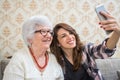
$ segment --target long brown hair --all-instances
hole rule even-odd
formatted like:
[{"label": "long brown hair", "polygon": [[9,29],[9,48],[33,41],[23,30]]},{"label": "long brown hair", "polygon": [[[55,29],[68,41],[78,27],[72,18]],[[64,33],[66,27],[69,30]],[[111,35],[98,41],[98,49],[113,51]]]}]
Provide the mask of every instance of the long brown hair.
[{"label": "long brown hair", "polygon": [[82,59],[82,51],[83,45],[81,41],[80,40],[79,36],[76,32],[70,25],[64,23],[60,23],[56,25],[53,30],[54,33],[53,40],[50,47],[51,52],[55,55],[59,64],[63,67],[64,66],[63,62],[63,58],[62,55],[64,55],[64,51],[61,49],[62,48],[58,46],[58,42],[59,43],[57,38],[57,34],[58,30],[62,28],[68,31],[74,35],[76,39],[76,46],[73,50],[73,70],[78,70],[79,66],[80,67]]}]

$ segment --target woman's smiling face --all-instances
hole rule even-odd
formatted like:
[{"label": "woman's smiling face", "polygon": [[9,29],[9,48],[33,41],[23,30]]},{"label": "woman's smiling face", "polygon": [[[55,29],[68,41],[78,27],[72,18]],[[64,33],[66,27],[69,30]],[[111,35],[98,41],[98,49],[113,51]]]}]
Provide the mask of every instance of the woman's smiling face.
[{"label": "woman's smiling face", "polygon": [[73,49],[76,45],[76,40],[74,34],[73,34],[70,32],[62,28],[60,28],[57,33],[57,37],[59,44],[60,47],[66,49]]},{"label": "woman's smiling face", "polygon": [[[35,32],[34,36],[32,40],[32,44],[36,45],[37,47],[48,48],[49,48],[49,47],[51,43],[53,38],[51,33],[51,29],[50,31],[49,27],[39,27],[41,26],[37,27],[36,31]],[[44,35],[43,36],[43,34],[44,34]]]}]

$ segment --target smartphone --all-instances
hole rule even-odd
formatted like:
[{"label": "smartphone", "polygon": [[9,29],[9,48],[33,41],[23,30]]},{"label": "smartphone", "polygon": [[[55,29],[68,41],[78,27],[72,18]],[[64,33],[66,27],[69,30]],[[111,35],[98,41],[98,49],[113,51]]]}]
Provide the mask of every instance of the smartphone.
[{"label": "smartphone", "polygon": [[[99,13],[102,11],[107,13],[107,11],[104,6],[105,5],[101,4],[97,6],[96,6],[95,10],[100,21],[107,20],[107,18],[103,15]],[[107,30],[106,33],[107,34],[111,33],[113,30]]]},{"label": "smartphone", "polygon": [[100,19],[100,21],[106,20],[107,18],[101,14],[99,13],[102,11],[107,12],[107,10],[105,8],[103,4],[99,4],[101,5],[96,6],[95,10],[97,14],[99,19]]}]

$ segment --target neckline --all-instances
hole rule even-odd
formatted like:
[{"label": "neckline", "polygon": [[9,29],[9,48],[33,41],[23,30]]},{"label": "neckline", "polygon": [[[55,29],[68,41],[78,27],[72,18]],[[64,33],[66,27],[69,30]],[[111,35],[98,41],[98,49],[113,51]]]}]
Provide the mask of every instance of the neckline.
[{"label": "neckline", "polygon": [[40,71],[41,71],[47,66],[48,62],[47,52],[45,55],[45,64],[42,66],[39,65],[37,60],[36,59],[34,54],[31,48],[29,46],[29,48],[31,55],[33,58],[36,64]]}]

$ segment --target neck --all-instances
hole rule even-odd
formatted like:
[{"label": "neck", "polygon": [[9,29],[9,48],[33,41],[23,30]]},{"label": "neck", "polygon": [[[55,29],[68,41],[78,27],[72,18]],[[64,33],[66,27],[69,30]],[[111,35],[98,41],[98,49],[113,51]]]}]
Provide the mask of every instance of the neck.
[{"label": "neck", "polygon": [[48,50],[42,49],[34,46],[30,46],[32,47],[29,47],[32,51],[33,52],[36,59],[39,59],[40,57],[44,57],[47,51]]},{"label": "neck", "polygon": [[65,52],[65,56],[68,57],[72,57],[73,50],[71,49],[64,49],[63,51]]},{"label": "neck", "polygon": [[29,47],[30,52],[37,66],[40,71],[44,71],[45,67],[46,67],[48,62],[48,57],[46,52],[44,55],[42,54],[43,55],[38,57],[40,58],[36,58],[35,54],[32,49],[32,48]]},{"label": "neck", "polygon": [[65,56],[72,65],[73,63],[73,50],[69,49],[68,50],[64,50],[65,54]]}]

